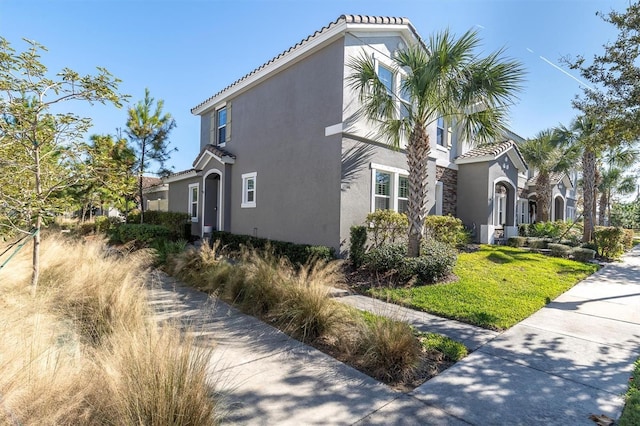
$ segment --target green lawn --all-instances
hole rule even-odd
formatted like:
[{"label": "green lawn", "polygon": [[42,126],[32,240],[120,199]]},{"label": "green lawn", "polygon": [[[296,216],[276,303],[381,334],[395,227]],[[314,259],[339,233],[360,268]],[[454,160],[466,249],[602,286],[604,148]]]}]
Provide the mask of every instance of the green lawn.
[{"label": "green lawn", "polygon": [[470,253],[460,253],[454,272],[459,280],[455,282],[406,288],[373,288],[369,290],[369,295],[416,309],[455,319],[487,328],[500,330],[508,328],[527,317],[584,278],[597,270],[597,266],[528,252],[521,249],[502,246],[481,246],[480,250]]},{"label": "green lawn", "polygon": [[635,363],[635,368],[630,381],[630,386],[626,396],[626,404],[619,422],[619,426],[625,426],[640,425],[640,358]]}]

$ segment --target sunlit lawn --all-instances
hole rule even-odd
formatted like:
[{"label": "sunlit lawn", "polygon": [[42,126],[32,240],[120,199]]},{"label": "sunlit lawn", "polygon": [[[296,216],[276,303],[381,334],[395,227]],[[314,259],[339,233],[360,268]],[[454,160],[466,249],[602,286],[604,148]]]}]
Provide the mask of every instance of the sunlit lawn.
[{"label": "sunlit lawn", "polygon": [[455,319],[487,328],[500,330],[508,328],[532,314],[551,300],[570,288],[579,281],[597,270],[597,266],[559,258],[551,257],[505,246],[481,246],[480,250],[470,253],[460,253],[454,272],[459,279],[455,282],[406,288],[374,288],[369,291],[372,296],[438,315]]}]

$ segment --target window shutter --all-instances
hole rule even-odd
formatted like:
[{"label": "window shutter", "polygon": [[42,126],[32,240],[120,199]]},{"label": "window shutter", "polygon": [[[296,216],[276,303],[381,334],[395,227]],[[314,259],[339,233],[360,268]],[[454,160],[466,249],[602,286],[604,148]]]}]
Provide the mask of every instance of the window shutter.
[{"label": "window shutter", "polygon": [[230,142],[232,135],[232,105],[231,103],[227,103],[226,107],[227,113],[226,134],[226,142]]},{"label": "window shutter", "polygon": [[211,112],[210,117],[210,138],[209,143],[216,146],[217,125],[216,112],[215,110]]}]

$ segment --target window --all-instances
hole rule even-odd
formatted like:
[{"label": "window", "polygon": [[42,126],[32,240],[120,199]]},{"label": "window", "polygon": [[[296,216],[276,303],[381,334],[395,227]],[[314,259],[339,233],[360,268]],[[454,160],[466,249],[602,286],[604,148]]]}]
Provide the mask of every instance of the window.
[{"label": "window", "polygon": [[257,175],[256,171],[251,173],[243,174],[242,177],[242,201],[241,208],[252,208],[256,207],[256,181]]},{"label": "window", "polygon": [[409,184],[407,176],[398,176],[398,197],[397,195],[398,204],[397,211],[401,213],[408,213],[408,202]]},{"label": "window", "polygon": [[528,207],[528,200],[524,199],[520,199],[518,202],[517,206],[517,210],[518,224],[523,224],[528,223],[529,216]]},{"label": "window", "polygon": [[391,189],[391,174],[382,172],[376,171],[375,176],[375,210],[383,210],[390,209]]},{"label": "window", "polygon": [[227,128],[227,110],[225,106],[217,111],[216,128],[217,126],[217,145],[222,145],[226,143],[227,137],[226,126]]},{"label": "window", "polygon": [[494,221],[494,226],[500,227],[504,225],[506,221],[506,201],[507,192],[506,188],[502,185],[496,185],[495,188]]},{"label": "window", "polygon": [[408,172],[402,169],[371,163],[373,188],[371,194],[371,211],[380,210],[394,210],[402,213],[406,213],[408,209],[408,199],[409,185],[407,176]]},{"label": "window", "polygon": [[445,122],[443,117],[439,117],[437,120],[437,126],[436,141],[437,145],[441,146],[445,146],[447,134],[445,126]]},{"label": "window", "polygon": [[406,79],[402,78],[401,80],[400,87],[400,118],[405,118],[410,115],[411,105],[411,97],[409,91],[404,87]]},{"label": "window", "polygon": [[394,91],[394,73],[389,69],[381,65],[378,65],[378,76],[380,80],[386,88],[389,95],[393,95]]},{"label": "window", "polygon": [[191,222],[198,222],[198,212],[199,190],[199,184],[189,184],[189,201],[188,210],[191,216]]},{"label": "window", "polygon": [[575,220],[575,208],[573,207],[567,207],[567,211],[566,220],[572,221]]}]

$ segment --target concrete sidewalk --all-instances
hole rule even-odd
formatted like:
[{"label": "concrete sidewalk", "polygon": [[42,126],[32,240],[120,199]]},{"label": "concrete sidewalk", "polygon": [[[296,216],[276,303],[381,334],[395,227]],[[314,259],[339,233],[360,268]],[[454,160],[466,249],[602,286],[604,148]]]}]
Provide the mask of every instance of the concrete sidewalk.
[{"label": "concrete sidewalk", "polygon": [[216,342],[212,363],[229,407],[227,422],[241,424],[478,424],[595,424],[588,419],[590,414],[605,414],[613,418],[619,417],[633,362],[640,354],[640,251],[636,250],[624,257],[623,262],[609,265],[579,284],[527,319],[501,334],[460,323],[354,296],[337,299],[357,307],[406,320],[419,328],[442,333],[478,349],[453,367],[409,393],[402,394],[312,348],[291,339],[279,331],[197,291],[185,287],[165,276],[159,276],[151,291],[152,301],[162,317],[178,317],[198,330],[205,343],[210,338]]}]

